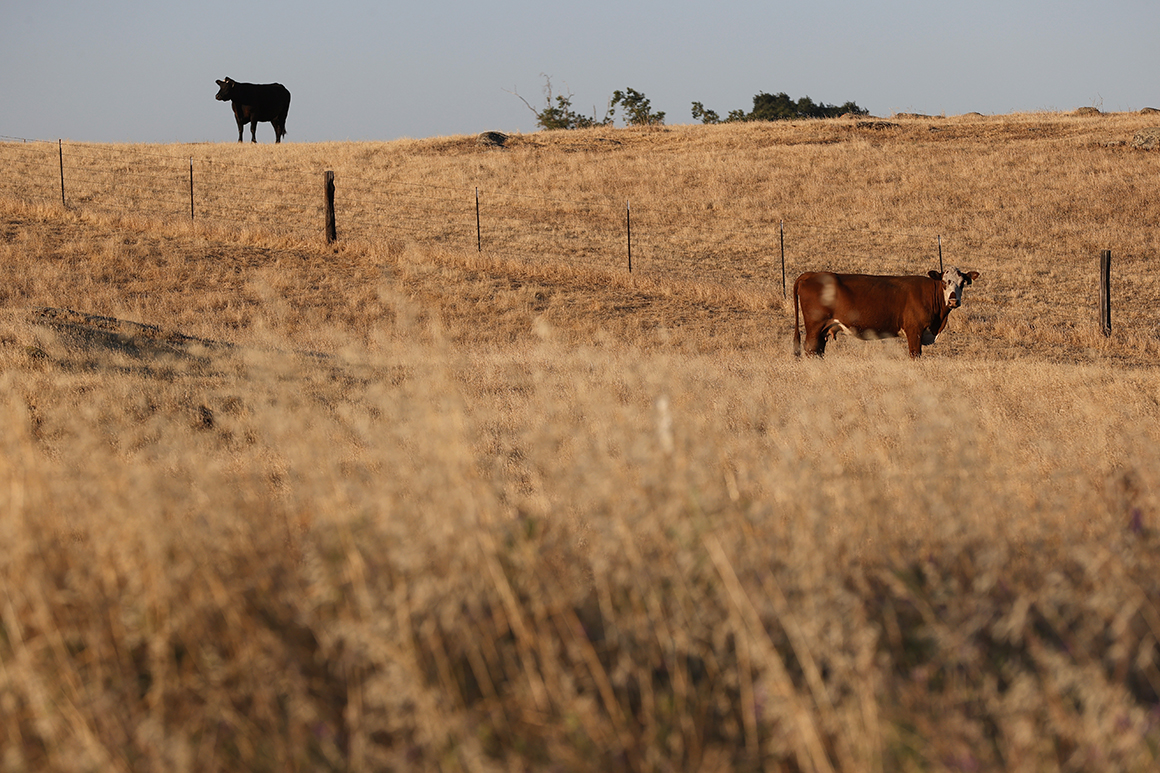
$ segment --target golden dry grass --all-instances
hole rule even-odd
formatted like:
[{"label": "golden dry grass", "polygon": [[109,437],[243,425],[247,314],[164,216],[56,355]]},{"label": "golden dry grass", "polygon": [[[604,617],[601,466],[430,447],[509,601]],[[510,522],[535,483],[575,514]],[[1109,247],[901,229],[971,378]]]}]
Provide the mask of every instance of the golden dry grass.
[{"label": "golden dry grass", "polygon": [[[316,229],[285,229],[273,213],[295,207],[297,191],[264,191],[252,224],[182,222],[93,189],[65,213],[46,196],[7,193],[0,205],[0,470],[0,768],[98,770],[412,769],[1149,770],[1156,766],[1158,714],[1160,418],[1153,188],[1160,157],[1124,145],[1148,116],[1027,115],[786,124],[548,133],[513,137],[505,151],[482,149],[471,137],[349,145],[92,147],[94,160],[155,154],[317,173],[334,168],[338,182],[382,179],[425,191],[402,231],[398,209],[367,207],[329,249]],[[791,356],[792,310],[781,295],[776,223],[786,221],[789,268],[918,273],[938,264],[931,236],[942,234],[947,262],[982,273],[938,342],[912,363],[901,342],[836,341],[824,362]],[[452,217],[423,217],[430,190],[470,191],[479,185],[486,200],[518,197],[569,236],[513,218],[491,226],[498,248],[478,253]],[[615,213],[631,199],[641,241],[629,276],[615,247],[591,248],[577,201]],[[1114,336],[1104,339],[1096,324],[1097,250],[1114,251]]]}]

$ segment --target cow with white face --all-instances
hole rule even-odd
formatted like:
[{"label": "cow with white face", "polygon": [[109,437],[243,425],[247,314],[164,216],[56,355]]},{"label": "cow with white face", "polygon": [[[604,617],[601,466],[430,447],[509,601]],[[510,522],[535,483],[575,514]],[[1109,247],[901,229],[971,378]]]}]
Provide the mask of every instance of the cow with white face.
[{"label": "cow with white face", "polygon": [[799,356],[802,350],[799,314],[805,327],[806,353],[822,357],[828,339],[842,332],[864,339],[877,339],[906,335],[910,356],[920,357],[922,345],[931,345],[944,328],[951,310],[962,305],[964,288],[980,276],[977,271],[963,272],[952,266],[941,272],[930,271],[928,276],[884,276],[822,272],[807,272],[798,277],[794,286],[795,320],[794,352]]},{"label": "cow with white face", "polygon": [[943,281],[945,302],[948,308],[955,308],[961,305],[964,290],[966,286],[971,284],[979,276],[979,272],[973,271],[966,273],[960,271],[957,267],[951,266],[940,274],[934,271],[929,272],[929,277]]}]

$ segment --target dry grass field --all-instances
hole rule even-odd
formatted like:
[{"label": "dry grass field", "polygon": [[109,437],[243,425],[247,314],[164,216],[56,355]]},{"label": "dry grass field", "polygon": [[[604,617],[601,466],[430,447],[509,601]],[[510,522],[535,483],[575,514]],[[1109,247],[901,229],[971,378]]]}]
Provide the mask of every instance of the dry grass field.
[{"label": "dry grass field", "polygon": [[[1160,752],[1160,282],[1156,268],[1160,155],[1129,146],[1153,116],[1036,114],[577,131],[513,136],[501,150],[464,136],[388,143],[84,147],[93,164],[127,175],[167,158],[178,186],[189,167],[300,174],[310,192],[237,180],[210,190],[204,222],[154,214],[155,198],[95,173],[81,179],[66,210],[25,146],[0,142],[11,175],[0,192],[0,770],[136,771],[385,770],[766,770],[809,771],[1155,770]],[[982,274],[938,341],[912,362],[902,341],[836,340],[823,360],[792,357],[793,308],[782,296],[779,225],[785,221],[788,281],[806,268],[917,274],[938,266],[937,235],[947,263]],[[326,247],[312,204],[323,169],[363,186],[339,215],[340,241]],[[1113,251],[1113,336],[1101,336],[1097,322],[1098,252]],[[476,251],[473,188],[488,206],[508,201]],[[635,270],[627,272],[617,230],[631,200]],[[213,196],[247,200],[248,214],[215,219]]]}]

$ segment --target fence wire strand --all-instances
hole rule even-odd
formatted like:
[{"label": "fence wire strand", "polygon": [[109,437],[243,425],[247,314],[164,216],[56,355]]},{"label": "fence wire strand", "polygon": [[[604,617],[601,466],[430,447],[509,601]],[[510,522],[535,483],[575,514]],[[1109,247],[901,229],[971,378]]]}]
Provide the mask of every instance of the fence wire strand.
[{"label": "fence wire strand", "polygon": [[[835,255],[838,271],[852,231],[858,232],[857,247],[895,254],[899,269],[919,270],[937,256],[936,235],[797,221],[787,222],[770,212],[766,218],[739,217],[718,203],[680,208],[630,206],[628,201],[572,199],[499,190],[402,181],[379,175],[349,174],[336,178],[335,205],[340,239],[406,239],[484,251],[497,256],[580,264],[624,265],[631,249],[634,265],[702,279],[781,282],[783,260],[808,253]],[[0,136],[0,160],[11,172],[0,180],[0,196],[31,203],[60,204],[104,212],[127,212],[160,220],[191,220],[234,228],[297,234],[306,239],[323,237],[325,210],[322,193],[323,169],[194,158],[134,147],[131,152],[114,152],[109,146]],[[631,244],[627,233],[631,218]]]}]

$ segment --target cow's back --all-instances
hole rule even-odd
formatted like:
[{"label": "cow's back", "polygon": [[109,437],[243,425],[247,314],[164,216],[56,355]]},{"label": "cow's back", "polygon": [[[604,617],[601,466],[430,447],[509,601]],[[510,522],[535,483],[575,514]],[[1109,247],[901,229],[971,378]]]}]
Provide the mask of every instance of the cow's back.
[{"label": "cow's back", "polygon": [[833,314],[847,324],[862,326],[896,333],[903,326],[907,313],[927,306],[925,299],[937,292],[939,283],[926,277],[914,276],[883,276],[856,274],[833,274],[836,285],[833,304],[829,304]]},{"label": "cow's back", "polygon": [[231,96],[235,106],[244,108],[246,113],[254,120],[263,121],[284,120],[288,112],[291,96],[289,90],[280,83],[264,84],[236,83]]}]

